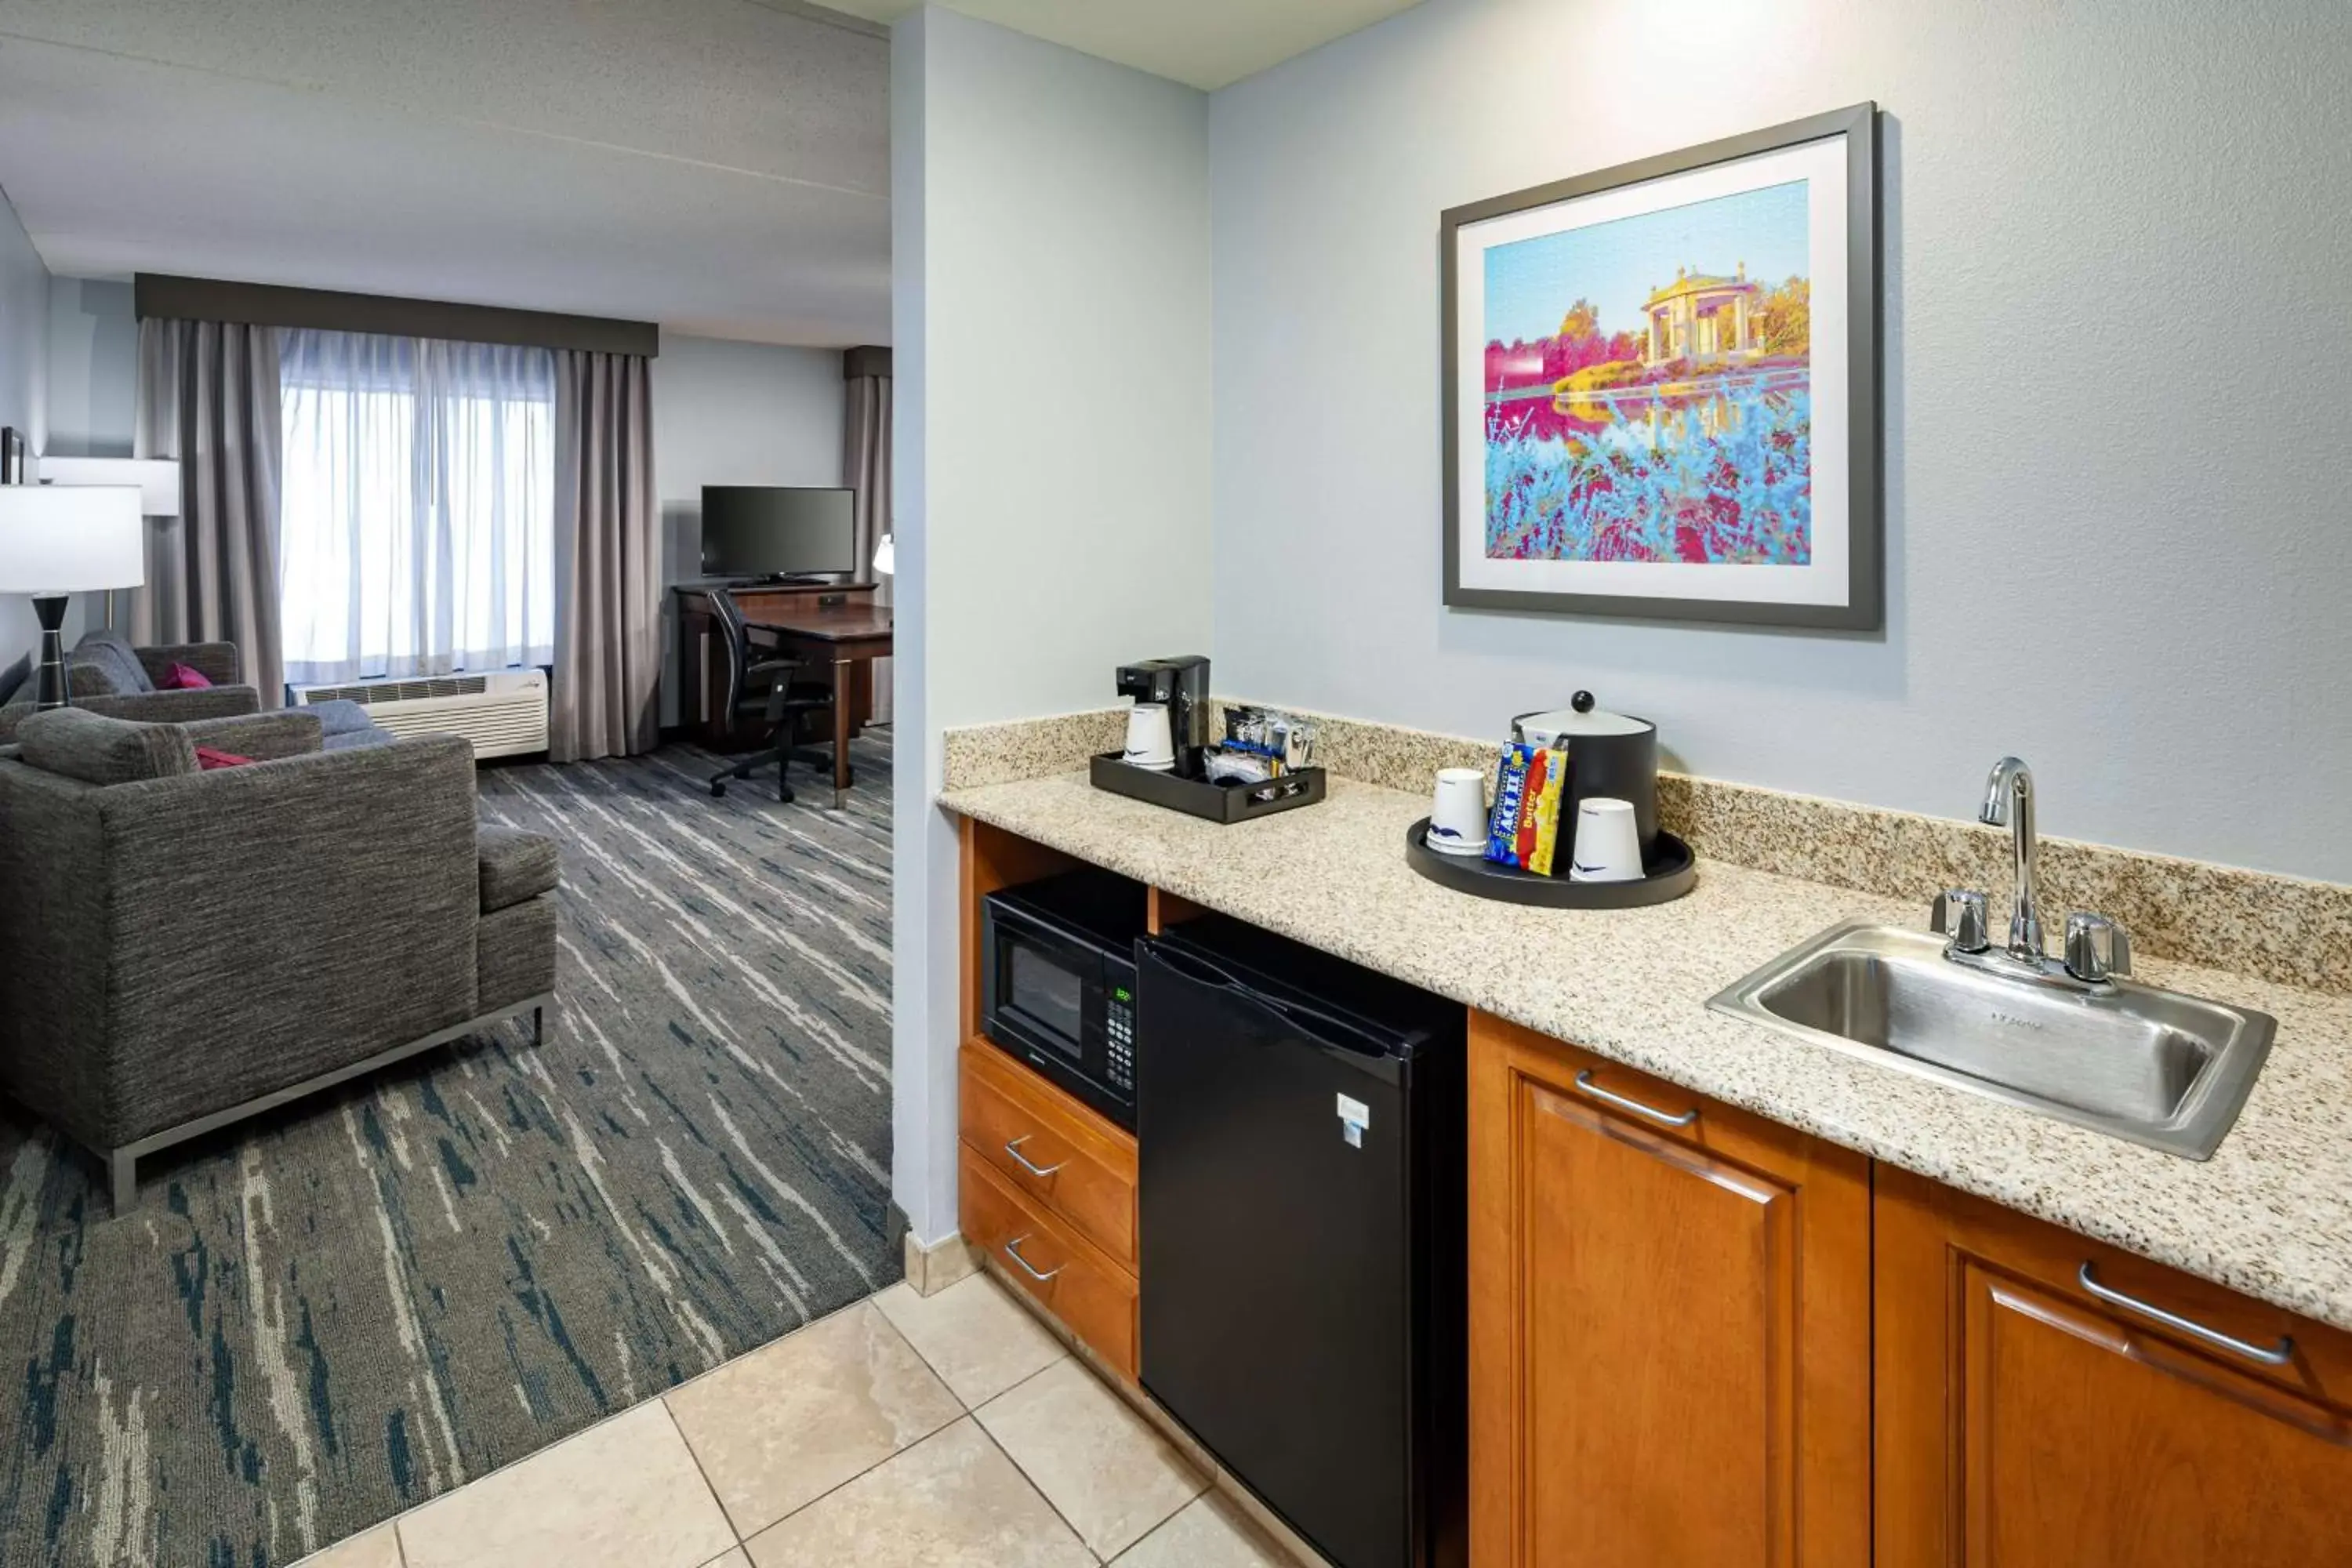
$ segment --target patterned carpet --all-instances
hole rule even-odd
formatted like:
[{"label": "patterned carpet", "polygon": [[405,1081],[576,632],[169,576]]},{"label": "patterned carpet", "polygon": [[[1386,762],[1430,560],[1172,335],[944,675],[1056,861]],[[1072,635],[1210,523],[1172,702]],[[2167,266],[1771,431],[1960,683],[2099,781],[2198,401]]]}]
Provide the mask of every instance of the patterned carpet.
[{"label": "patterned carpet", "polygon": [[789,807],[756,783],[713,801],[701,780],[719,760],[680,747],[628,762],[485,769],[479,779],[483,817],[553,833],[563,846],[559,999],[543,1047],[530,1048],[528,1021],[144,1163],[137,1210],[107,1219],[100,1166],[11,1107],[0,1109],[0,1350],[22,1378],[0,1435],[0,1563],[263,1568],[303,1554],[536,1449],[898,1278],[889,1238],[889,740],[869,731],[846,812],[819,811],[814,780]]}]

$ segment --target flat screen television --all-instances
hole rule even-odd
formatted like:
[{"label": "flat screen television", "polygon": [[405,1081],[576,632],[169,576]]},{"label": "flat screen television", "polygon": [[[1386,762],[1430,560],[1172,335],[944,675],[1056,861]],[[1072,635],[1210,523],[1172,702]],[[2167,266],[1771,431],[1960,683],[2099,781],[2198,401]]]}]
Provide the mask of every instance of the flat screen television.
[{"label": "flat screen television", "polygon": [[851,489],[828,488],[705,486],[701,496],[701,567],[706,577],[723,578],[854,574],[857,572]]}]

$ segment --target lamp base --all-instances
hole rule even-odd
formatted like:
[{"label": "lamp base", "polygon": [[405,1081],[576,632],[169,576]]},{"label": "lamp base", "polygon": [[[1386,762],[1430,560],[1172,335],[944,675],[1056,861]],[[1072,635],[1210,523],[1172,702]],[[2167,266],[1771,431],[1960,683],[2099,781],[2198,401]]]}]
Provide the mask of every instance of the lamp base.
[{"label": "lamp base", "polygon": [[69,704],[69,685],[65,667],[61,627],[69,601],[66,595],[37,596],[32,600],[41,631],[41,656],[37,678],[36,706],[39,710],[60,708]]}]

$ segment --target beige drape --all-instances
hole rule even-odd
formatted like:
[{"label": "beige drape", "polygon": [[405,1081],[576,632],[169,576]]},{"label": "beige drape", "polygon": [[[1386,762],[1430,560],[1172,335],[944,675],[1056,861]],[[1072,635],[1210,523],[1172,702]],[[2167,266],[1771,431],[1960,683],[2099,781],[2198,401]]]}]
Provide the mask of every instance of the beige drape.
[{"label": "beige drape", "polygon": [[[888,348],[863,347],[845,352],[845,409],[843,482],[853,489],[856,555],[861,577],[869,574],[879,538],[892,531],[890,498],[892,395],[891,355]],[[874,660],[873,717],[877,722],[891,719],[892,660]],[[877,576],[877,604],[892,603],[891,578]]]},{"label": "beige drape", "polygon": [[642,356],[562,350],[557,355],[555,523],[556,587],[550,743],[551,760],[564,763],[651,751],[658,735],[660,563],[659,514],[655,498],[649,362]]},{"label": "beige drape", "polygon": [[282,442],[278,338],[275,327],[150,318],[140,321],[134,453],[141,458],[176,458],[181,464],[182,516],[149,520],[145,584],[131,594],[130,635],[141,646],[225,639],[238,646],[245,679],[258,689],[263,707],[280,707],[284,696],[278,551]]}]

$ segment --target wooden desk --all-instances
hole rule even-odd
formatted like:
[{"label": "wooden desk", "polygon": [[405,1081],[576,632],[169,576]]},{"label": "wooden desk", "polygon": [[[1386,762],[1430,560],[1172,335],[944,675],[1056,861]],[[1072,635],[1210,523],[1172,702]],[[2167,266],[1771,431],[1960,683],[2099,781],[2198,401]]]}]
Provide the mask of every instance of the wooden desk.
[{"label": "wooden desk", "polygon": [[859,604],[825,605],[762,618],[751,617],[746,605],[748,626],[754,635],[764,633],[773,638],[781,649],[820,667],[830,667],[833,690],[834,805],[838,810],[853,778],[846,748],[856,729],[852,721],[853,679],[862,678],[870,692],[871,661],[892,654],[893,621],[891,609],[869,602]]},{"label": "wooden desk", "polygon": [[[676,584],[678,623],[677,665],[679,674],[679,721],[704,747],[719,752],[744,752],[759,742],[761,735],[738,729],[724,706],[728,681],[726,640],[709,607],[708,595],[723,584],[696,583]],[[830,601],[851,606],[872,606],[877,584],[746,584],[730,590],[746,620],[755,624],[792,619],[802,612],[824,608]],[[870,720],[872,710],[871,662],[859,661],[851,674],[849,721],[853,737]]]}]

